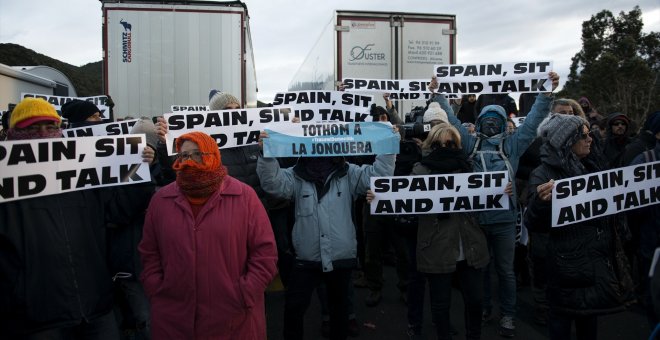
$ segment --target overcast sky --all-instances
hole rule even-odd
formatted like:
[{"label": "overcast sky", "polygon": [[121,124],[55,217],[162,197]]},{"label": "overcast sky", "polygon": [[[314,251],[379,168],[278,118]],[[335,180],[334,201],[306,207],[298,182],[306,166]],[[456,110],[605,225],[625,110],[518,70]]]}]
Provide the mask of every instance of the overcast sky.
[{"label": "overcast sky", "polygon": [[[248,7],[256,65],[260,100],[270,102],[275,92],[284,91],[335,10],[363,10],[447,14],[454,14],[457,18],[457,63],[471,63],[552,60],[556,70],[565,81],[571,59],[581,48],[581,23],[605,8],[617,14],[621,11],[630,11],[637,3],[643,12],[644,32],[660,31],[660,0],[546,0],[468,1],[408,0],[338,0],[334,1],[292,0],[244,0]],[[0,42],[18,44],[43,54],[77,66],[102,59],[101,36],[101,2],[94,0],[0,0]]]}]

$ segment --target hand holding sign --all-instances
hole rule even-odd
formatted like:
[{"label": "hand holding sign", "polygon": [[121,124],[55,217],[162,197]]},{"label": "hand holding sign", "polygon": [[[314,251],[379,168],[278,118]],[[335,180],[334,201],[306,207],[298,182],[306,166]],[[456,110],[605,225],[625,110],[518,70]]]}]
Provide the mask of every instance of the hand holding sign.
[{"label": "hand holding sign", "polygon": [[160,142],[163,144],[167,143],[166,142],[166,135],[168,131],[168,127],[167,122],[164,117],[158,117],[155,125],[156,127],[156,133]]},{"label": "hand holding sign", "polygon": [[375,199],[375,195],[373,191],[370,188],[366,193],[366,202],[370,204]]},{"label": "hand holding sign", "polygon": [[268,138],[269,136],[267,132],[263,131],[261,131],[259,137],[258,144],[261,150],[262,149],[263,151],[263,139]]},{"label": "hand holding sign", "polygon": [[150,146],[148,145],[143,149],[142,156],[143,161],[151,165],[152,165],[155,159],[155,150]]},{"label": "hand holding sign", "polygon": [[537,194],[539,198],[543,201],[550,201],[552,197],[552,193],[554,185],[554,181],[552,178],[551,180],[545,183],[538,186],[537,187]]},{"label": "hand holding sign", "polygon": [[436,92],[439,86],[436,75],[433,75],[431,79],[431,82],[428,87],[431,92],[434,93]]},{"label": "hand holding sign", "polygon": [[547,95],[551,95],[549,94],[555,91],[554,90],[558,87],[559,81],[559,76],[556,72],[552,71],[550,72],[549,73],[549,77],[552,83],[552,89],[550,93]]}]

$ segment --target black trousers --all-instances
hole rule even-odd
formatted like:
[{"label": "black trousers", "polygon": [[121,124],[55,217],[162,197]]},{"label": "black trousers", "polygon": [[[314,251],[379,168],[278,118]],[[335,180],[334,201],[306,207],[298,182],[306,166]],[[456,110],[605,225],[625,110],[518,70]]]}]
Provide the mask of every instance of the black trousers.
[{"label": "black trousers", "polygon": [[465,308],[466,339],[479,339],[481,334],[481,319],[483,299],[483,277],[484,273],[482,269],[476,269],[467,265],[466,261],[458,261],[455,273],[433,274],[429,273],[425,274],[429,282],[431,305],[432,319],[436,327],[436,331],[438,339],[451,339],[450,313],[451,299],[451,284],[453,275],[457,275],[459,280],[460,289],[463,297]]},{"label": "black trousers", "polygon": [[294,265],[291,271],[285,297],[284,323],[283,336],[285,340],[303,340],[304,315],[309,305],[314,289],[323,281],[327,288],[329,314],[330,318],[330,339],[346,339],[348,335],[348,303],[349,285],[351,281],[351,269],[335,269],[330,272],[322,272],[322,268],[312,268]]}]

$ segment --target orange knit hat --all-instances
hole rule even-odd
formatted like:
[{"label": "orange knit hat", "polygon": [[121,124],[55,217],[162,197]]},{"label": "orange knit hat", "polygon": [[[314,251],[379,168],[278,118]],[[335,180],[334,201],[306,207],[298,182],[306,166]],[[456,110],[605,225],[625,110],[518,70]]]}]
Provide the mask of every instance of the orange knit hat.
[{"label": "orange knit hat", "polygon": [[197,144],[200,152],[207,154],[202,157],[202,161],[201,164],[190,159],[181,162],[177,159],[173,166],[173,170],[181,170],[184,165],[204,171],[214,171],[218,169],[222,166],[220,153],[216,141],[206,133],[194,131],[180,136],[176,141],[176,151],[179,153],[182,145],[185,141],[190,141]]}]

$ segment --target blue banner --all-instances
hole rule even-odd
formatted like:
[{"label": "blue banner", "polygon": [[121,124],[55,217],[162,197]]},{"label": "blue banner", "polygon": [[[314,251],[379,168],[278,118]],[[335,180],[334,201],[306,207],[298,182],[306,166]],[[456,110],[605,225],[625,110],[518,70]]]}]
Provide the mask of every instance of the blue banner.
[{"label": "blue banner", "polygon": [[335,156],[348,156],[382,154],[398,154],[400,137],[393,129],[390,123],[374,122],[348,123],[343,122],[327,122],[323,123],[305,123],[283,124],[264,129],[270,136],[264,139],[264,157],[312,157]]}]

